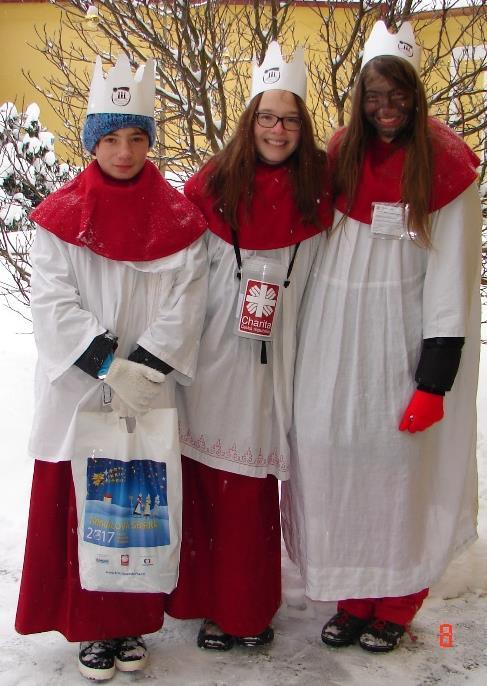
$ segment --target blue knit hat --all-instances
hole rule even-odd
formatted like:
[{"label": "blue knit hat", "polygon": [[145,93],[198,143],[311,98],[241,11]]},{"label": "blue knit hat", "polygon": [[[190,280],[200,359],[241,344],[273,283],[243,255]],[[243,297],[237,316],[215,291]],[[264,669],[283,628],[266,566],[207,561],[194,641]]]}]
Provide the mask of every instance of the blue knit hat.
[{"label": "blue knit hat", "polygon": [[96,145],[101,137],[119,129],[126,128],[139,128],[146,132],[149,138],[149,147],[153,147],[156,137],[156,129],[154,119],[150,117],[136,114],[99,113],[88,115],[85,122],[82,133],[82,141],[86,150],[92,153]]}]

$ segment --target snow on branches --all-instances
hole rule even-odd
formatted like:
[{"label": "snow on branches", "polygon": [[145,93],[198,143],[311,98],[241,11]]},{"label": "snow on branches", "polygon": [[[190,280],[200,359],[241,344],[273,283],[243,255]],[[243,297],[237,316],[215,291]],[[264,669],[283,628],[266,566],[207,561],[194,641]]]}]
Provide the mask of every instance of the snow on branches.
[{"label": "snow on branches", "polygon": [[37,104],[33,103],[20,113],[12,102],[7,102],[0,106],[0,259],[6,268],[2,273],[0,280],[0,295],[10,307],[15,302],[28,305],[29,301],[30,271],[29,250],[34,236],[34,227],[28,216],[31,209],[37,205],[52,191],[58,188],[75,175],[78,169],[58,160],[54,151],[54,135],[41,126],[39,119],[40,110]]}]

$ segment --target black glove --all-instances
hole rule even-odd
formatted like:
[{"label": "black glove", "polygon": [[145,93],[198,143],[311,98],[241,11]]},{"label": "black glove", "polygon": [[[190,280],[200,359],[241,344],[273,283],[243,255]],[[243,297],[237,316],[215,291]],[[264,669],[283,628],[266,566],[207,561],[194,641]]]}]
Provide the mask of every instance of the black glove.
[{"label": "black glove", "polygon": [[143,364],[167,375],[174,369],[172,367],[153,355],[142,347],[138,346],[129,356],[127,360]]},{"label": "black glove", "polygon": [[97,380],[97,375],[105,360],[109,354],[114,352],[118,346],[117,341],[117,337],[107,331],[95,337],[92,341],[89,346],[80,357],[73,363],[82,370]]},{"label": "black glove", "polygon": [[424,338],[422,350],[415,377],[419,390],[442,395],[451,389],[459,367],[462,347],[465,339],[461,337]]}]

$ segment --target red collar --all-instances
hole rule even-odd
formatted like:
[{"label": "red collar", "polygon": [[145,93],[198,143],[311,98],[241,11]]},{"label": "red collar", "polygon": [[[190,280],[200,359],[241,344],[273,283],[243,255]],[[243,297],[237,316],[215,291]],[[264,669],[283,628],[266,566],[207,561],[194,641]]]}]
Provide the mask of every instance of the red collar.
[{"label": "red collar", "polygon": [[32,220],[68,243],[89,249],[98,254],[113,260],[126,261],[149,261],[170,255],[186,247],[202,235],[206,228],[206,222],[199,210],[181,194],[166,182],[155,165],[147,160],[138,176],[129,181],[119,181],[105,175],[95,160],[82,172],[60,189],[49,196],[29,215]]},{"label": "red collar", "polygon": [[[331,225],[332,217],[330,194],[324,191],[320,202],[319,215],[322,223],[321,227],[304,224],[294,201],[289,168],[285,165],[273,166],[260,163],[256,167],[253,198],[250,209],[247,213],[242,203],[238,211],[238,240],[240,248],[254,250],[265,250],[286,247],[311,237]],[[231,228],[222,218],[221,214],[215,210],[212,198],[205,194],[205,181],[211,170],[211,162],[185,184],[185,195],[202,210],[211,231],[228,243],[232,244]]]},{"label": "red collar", "polygon": [[[406,151],[404,146],[393,142],[388,143],[375,139],[370,142],[365,154],[364,161],[356,194],[351,208],[347,209],[347,200],[342,193],[336,199],[335,205],[343,213],[360,222],[370,224],[372,216],[372,203],[377,202],[387,202],[396,203],[402,201],[401,180]],[[464,191],[476,178],[476,168],[481,161],[456,133],[437,119],[429,118],[428,122],[433,151],[433,180],[429,211],[433,212],[445,206]],[[335,134],[330,142],[329,152],[332,164],[337,155],[344,129]]]}]

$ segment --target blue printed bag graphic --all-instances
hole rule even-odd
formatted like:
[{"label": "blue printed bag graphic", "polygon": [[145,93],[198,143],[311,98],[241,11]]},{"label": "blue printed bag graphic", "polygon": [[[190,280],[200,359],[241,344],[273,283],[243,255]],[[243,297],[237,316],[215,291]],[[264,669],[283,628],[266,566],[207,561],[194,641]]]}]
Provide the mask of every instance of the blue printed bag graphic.
[{"label": "blue printed bag graphic", "polygon": [[132,460],[128,462],[102,457],[89,457],[87,463],[87,491],[84,514],[84,526],[83,535],[84,541],[112,548],[161,546],[170,544],[169,519],[167,500],[166,463],[149,460]]},{"label": "blue printed bag graphic", "polygon": [[170,592],[177,583],[181,529],[181,468],[176,409],[170,408],[153,410],[135,419],[120,418],[116,412],[80,412],[77,418],[76,435],[76,457],[72,462],[78,513],[78,548],[81,586],[88,590],[138,592]]}]

